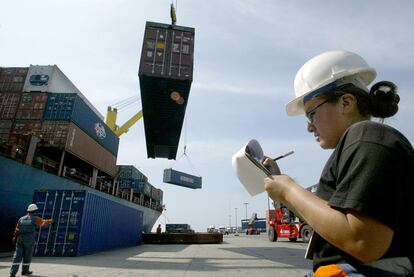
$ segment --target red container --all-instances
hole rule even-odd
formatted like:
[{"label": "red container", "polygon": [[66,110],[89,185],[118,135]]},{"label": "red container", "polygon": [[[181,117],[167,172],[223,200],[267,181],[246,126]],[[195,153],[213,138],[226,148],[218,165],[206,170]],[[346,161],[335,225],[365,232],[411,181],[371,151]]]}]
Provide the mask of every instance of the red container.
[{"label": "red container", "polygon": [[146,25],[140,63],[139,75],[177,79],[181,79],[192,80],[193,72],[194,38],[195,31],[194,28],[181,26],[150,22],[146,22]]},{"label": "red container", "polygon": [[41,136],[42,140],[40,142],[42,146],[50,146],[64,149],[72,154],[89,163],[95,167],[111,176],[115,176],[117,174],[116,157],[93,139],[73,123],[66,121],[44,121],[42,127]]},{"label": "red container", "polygon": [[28,68],[24,67],[25,68],[13,67],[4,67],[0,68],[0,92],[22,92],[26,77],[28,72]]},{"label": "red container", "polygon": [[20,102],[16,115],[16,119],[42,119],[46,104],[47,100],[47,93],[23,93]]},{"label": "red container", "polygon": [[40,136],[42,121],[40,120],[15,120],[10,133],[9,139],[9,143],[16,144],[23,146],[25,146],[28,142],[29,137],[30,135],[34,135],[38,137]]},{"label": "red container", "polygon": [[16,113],[19,103],[21,97],[21,93],[10,93],[0,92],[0,119],[11,119],[15,118]]}]

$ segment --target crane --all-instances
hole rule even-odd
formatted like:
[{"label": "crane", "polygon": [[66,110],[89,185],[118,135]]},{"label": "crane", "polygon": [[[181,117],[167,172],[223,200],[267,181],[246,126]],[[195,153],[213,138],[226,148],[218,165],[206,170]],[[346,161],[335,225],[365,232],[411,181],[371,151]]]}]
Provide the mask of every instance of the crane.
[{"label": "crane", "polygon": [[116,125],[117,115],[118,110],[117,108],[113,108],[109,106],[107,111],[106,122],[107,126],[119,137],[123,134],[127,132],[128,132],[129,128],[131,127],[144,116],[142,110],[139,111],[122,125],[120,126]]}]

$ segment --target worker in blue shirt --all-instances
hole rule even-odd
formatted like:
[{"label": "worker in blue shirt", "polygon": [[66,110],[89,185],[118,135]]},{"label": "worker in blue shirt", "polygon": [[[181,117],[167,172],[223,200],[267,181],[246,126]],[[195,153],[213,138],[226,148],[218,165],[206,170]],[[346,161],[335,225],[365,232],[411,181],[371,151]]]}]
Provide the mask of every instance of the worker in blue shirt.
[{"label": "worker in blue shirt", "polygon": [[18,270],[23,257],[22,271],[22,275],[29,276],[34,272],[29,271],[30,264],[32,259],[33,249],[35,242],[34,235],[36,226],[45,226],[49,225],[53,223],[53,219],[45,220],[39,217],[34,215],[38,208],[36,204],[30,204],[27,209],[27,214],[19,219],[13,236],[13,240],[16,244],[16,249],[14,254],[13,259],[12,265],[10,271],[10,277],[14,277]]}]

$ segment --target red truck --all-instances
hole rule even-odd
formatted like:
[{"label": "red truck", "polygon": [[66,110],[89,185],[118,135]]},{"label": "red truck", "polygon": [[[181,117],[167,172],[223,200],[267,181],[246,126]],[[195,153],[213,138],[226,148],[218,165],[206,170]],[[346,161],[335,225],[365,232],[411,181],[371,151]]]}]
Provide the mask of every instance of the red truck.
[{"label": "red truck", "polygon": [[309,242],[311,235],[312,237],[313,230],[307,223],[299,219],[295,214],[282,204],[274,202],[273,204],[276,209],[266,210],[266,223],[268,232],[268,236],[269,240],[273,242],[280,238],[287,238],[294,243],[300,237],[305,243]]}]

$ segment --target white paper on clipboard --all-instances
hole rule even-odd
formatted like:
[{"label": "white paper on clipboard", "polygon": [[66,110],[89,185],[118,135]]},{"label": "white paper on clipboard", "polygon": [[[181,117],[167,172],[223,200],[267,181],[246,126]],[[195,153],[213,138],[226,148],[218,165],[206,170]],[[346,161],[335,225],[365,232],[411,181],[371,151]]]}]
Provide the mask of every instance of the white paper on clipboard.
[{"label": "white paper on clipboard", "polygon": [[244,146],[237,152],[233,155],[232,160],[232,165],[238,178],[250,195],[254,196],[260,193],[264,192],[264,179],[271,175],[270,171],[263,166],[261,162],[264,155],[261,147],[258,141],[254,139],[252,139]]}]

